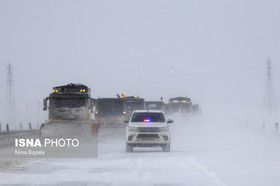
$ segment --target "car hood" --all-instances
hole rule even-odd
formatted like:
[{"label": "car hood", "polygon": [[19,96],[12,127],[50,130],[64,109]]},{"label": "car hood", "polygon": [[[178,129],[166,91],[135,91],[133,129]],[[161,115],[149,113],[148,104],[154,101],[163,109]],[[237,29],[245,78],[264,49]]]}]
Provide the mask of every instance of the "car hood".
[{"label": "car hood", "polygon": [[127,126],[136,127],[164,127],[168,126],[167,123],[163,122],[132,122]]}]

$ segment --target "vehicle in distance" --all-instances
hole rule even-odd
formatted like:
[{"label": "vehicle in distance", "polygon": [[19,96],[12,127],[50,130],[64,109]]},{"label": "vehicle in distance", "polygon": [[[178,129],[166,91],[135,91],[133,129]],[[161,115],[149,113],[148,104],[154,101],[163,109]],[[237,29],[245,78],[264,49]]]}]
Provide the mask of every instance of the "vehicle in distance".
[{"label": "vehicle in distance", "polygon": [[192,112],[192,102],[190,98],[186,97],[174,97],[176,98],[171,98],[169,99],[168,108],[168,114],[171,115],[175,114],[184,115]]},{"label": "vehicle in distance", "polygon": [[164,102],[162,101],[145,101],[145,108],[148,110],[160,110],[164,111],[165,110],[164,106]]},{"label": "vehicle in distance", "polygon": [[100,124],[105,124],[103,125],[112,124],[116,124],[123,123],[126,117],[126,109],[125,100],[124,100],[120,98],[98,98],[95,102],[95,120]]},{"label": "vehicle in distance", "polygon": [[123,100],[124,99],[126,103],[127,119],[130,118],[131,115],[134,110],[141,110],[145,108],[145,102],[144,98],[140,98],[135,96],[123,96]]},{"label": "vehicle in distance", "polygon": [[126,152],[133,152],[133,147],[148,147],[161,146],[164,152],[170,152],[170,147],[171,137],[169,129],[169,123],[173,123],[173,120],[170,119],[166,120],[163,112],[159,110],[135,110],[132,114],[129,121],[126,121],[128,124],[126,128]]}]

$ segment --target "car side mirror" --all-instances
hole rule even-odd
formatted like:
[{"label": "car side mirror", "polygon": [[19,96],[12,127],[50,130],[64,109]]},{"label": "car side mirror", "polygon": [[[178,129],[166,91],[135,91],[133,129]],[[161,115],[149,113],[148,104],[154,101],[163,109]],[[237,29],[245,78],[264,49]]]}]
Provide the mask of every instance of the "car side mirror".
[{"label": "car side mirror", "polygon": [[129,123],[129,121],[127,120],[125,120],[124,123]]},{"label": "car side mirror", "polygon": [[167,123],[173,123],[175,122],[171,119],[169,119],[168,118]]},{"label": "car side mirror", "polygon": [[46,111],[47,109],[47,100],[49,99],[45,98],[43,101],[43,110]]}]

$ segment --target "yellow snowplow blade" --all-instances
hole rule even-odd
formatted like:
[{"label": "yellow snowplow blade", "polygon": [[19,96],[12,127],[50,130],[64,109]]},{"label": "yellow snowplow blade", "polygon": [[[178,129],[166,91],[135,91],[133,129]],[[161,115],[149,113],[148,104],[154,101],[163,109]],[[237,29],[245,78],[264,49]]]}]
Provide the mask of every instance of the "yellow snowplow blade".
[{"label": "yellow snowplow blade", "polygon": [[45,123],[41,125],[40,130],[40,136],[41,138],[50,137],[79,137],[79,138],[83,137],[87,137],[91,136],[96,135],[98,129],[98,125],[96,122],[92,121],[88,122],[55,122]]}]

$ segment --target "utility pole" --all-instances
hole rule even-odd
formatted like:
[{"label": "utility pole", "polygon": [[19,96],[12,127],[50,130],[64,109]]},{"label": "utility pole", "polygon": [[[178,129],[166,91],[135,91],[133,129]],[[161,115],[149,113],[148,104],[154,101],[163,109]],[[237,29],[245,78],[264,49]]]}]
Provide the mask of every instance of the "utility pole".
[{"label": "utility pole", "polygon": [[270,114],[277,113],[277,106],[275,96],[272,79],[272,70],[271,61],[268,59],[266,67],[266,83],[265,92],[264,103],[263,112],[266,114]]},{"label": "utility pole", "polygon": [[13,86],[14,82],[13,77],[13,68],[10,62],[9,63],[6,68],[6,76],[7,80],[6,82],[8,94],[8,123],[12,126],[14,126],[15,120],[15,114],[14,97]]}]

